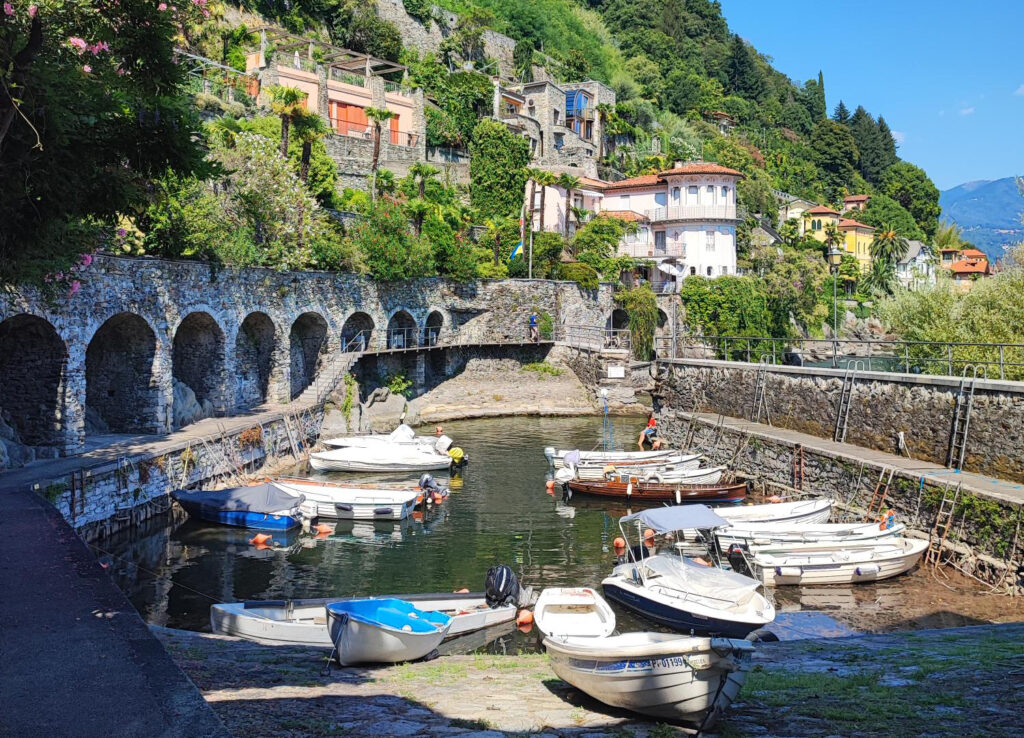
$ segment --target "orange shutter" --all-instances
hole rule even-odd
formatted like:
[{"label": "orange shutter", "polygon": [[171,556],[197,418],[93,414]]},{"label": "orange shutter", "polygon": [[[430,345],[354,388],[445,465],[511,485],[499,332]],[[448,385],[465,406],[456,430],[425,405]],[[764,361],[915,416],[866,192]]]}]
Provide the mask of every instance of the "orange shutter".
[{"label": "orange shutter", "polygon": [[390,119],[391,145],[399,145],[400,137],[398,128],[399,122],[399,116],[396,115]]}]

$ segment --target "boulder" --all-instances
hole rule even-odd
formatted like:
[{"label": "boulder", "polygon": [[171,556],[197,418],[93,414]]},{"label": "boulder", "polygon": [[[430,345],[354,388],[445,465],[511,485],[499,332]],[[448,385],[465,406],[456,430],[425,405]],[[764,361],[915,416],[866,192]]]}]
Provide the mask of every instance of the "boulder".
[{"label": "boulder", "polygon": [[188,385],[175,378],[173,382],[173,423],[175,428],[180,428],[207,417],[211,417],[214,412],[213,404],[208,399],[201,403],[197,399],[195,393]]}]

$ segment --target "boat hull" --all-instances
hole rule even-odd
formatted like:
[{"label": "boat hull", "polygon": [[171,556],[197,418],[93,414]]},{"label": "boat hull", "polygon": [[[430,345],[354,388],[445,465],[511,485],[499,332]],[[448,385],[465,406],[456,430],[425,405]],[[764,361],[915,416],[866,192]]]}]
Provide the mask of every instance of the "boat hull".
[{"label": "boat hull", "polygon": [[581,494],[637,502],[667,503],[674,504],[717,502],[723,503],[742,501],[746,496],[746,483],[722,485],[657,484],[640,482],[630,484],[617,481],[603,481],[593,482],[571,481],[567,483],[572,494]]},{"label": "boat hull", "polygon": [[237,527],[276,531],[290,530],[302,524],[302,513],[298,508],[277,514],[269,513],[258,513],[246,511],[236,511],[214,510],[205,506],[178,499],[179,503],[189,516],[207,522]]},{"label": "boat hull", "polygon": [[606,578],[602,584],[605,596],[640,614],[657,623],[681,632],[723,636],[727,638],[745,638],[749,633],[765,624],[761,623],[740,622],[718,617],[706,616],[688,609],[682,603],[672,606],[652,597],[641,587],[637,587],[619,578]]},{"label": "boat hull", "polygon": [[645,715],[680,722],[700,730],[710,729],[738,695],[750,667],[752,647],[749,643],[727,639],[685,638],[676,637],[650,648],[616,648],[614,644],[644,636],[658,637],[665,634],[630,633],[625,636],[602,639],[591,647],[579,647],[571,643],[549,638],[544,641],[552,669],[560,678],[603,703]]},{"label": "boat hull", "polygon": [[887,544],[880,544],[877,552],[870,549],[850,549],[839,552],[846,555],[840,557],[832,556],[826,551],[789,555],[753,554],[753,574],[767,586],[847,584],[879,581],[901,575],[914,567],[919,561],[927,547],[927,541],[906,539],[899,539],[902,544],[891,547]]},{"label": "boat hull", "polygon": [[547,588],[542,591],[534,608],[534,621],[540,631],[546,636],[607,637],[615,630],[616,621],[614,613],[604,600],[592,588]]},{"label": "boat hull", "polygon": [[819,527],[813,524],[772,524],[759,527],[755,524],[749,524],[745,527],[739,525],[717,530],[715,536],[723,550],[734,544],[744,546],[752,545],[777,547],[796,546],[838,546],[842,544],[854,544],[861,545],[881,542],[901,535],[906,525],[900,524],[881,529],[873,523],[852,525],[836,524],[823,524]]},{"label": "boat hull", "polygon": [[393,490],[319,486],[277,482],[276,485],[287,491],[303,495],[308,503],[315,504],[318,517],[348,520],[403,520],[414,511],[419,494],[416,490],[397,491]]},{"label": "boat hull", "polygon": [[416,472],[449,469],[452,462],[450,458],[428,458],[421,460],[409,460],[374,458],[361,459],[355,458],[325,458],[312,453],[309,460],[310,466],[317,471],[391,472]]},{"label": "boat hull", "polygon": [[[627,464],[631,462],[646,461],[668,458],[679,454],[678,450],[667,449],[655,451],[613,451],[609,452],[597,451],[581,451],[581,463],[589,462],[605,464],[613,464],[618,463]],[[552,462],[556,469],[564,466],[564,458],[571,450],[555,450],[549,447],[545,450],[545,454]]]},{"label": "boat hull", "polygon": [[748,523],[826,523],[831,515],[832,501],[828,499],[815,499],[805,501],[764,504],[746,505],[716,510],[716,513],[738,527]]},{"label": "boat hull", "polygon": [[338,662],[344,666],[369,663],[396,663],[418,660],[428,655],[442,643],[447,633],[449,624],[424,630],[405,630],[369,620],[348,613],[335,610],[328,606],[326,610],[329,630]]}]

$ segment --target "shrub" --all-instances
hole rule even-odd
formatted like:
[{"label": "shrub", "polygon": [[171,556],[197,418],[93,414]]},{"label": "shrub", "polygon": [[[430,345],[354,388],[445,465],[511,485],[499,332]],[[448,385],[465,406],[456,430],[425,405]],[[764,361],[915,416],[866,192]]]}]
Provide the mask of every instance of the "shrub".
[{"label": "shrub", "polygon": [[592,267],[587,264],[580,262],[561,263],[558,270],[558,275],[560,279],[577,282],[583,289],[592,290],[596,290],[599,285],[599,276],[597,271]]}]

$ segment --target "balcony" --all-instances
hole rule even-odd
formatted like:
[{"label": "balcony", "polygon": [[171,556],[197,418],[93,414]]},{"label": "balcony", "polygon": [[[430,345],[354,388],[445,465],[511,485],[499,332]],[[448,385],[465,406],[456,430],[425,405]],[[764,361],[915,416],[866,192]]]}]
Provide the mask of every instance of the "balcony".
[{"label": "balcony", "polygon": [[652,239],[647,241],[625,242],[619,244],[618,250],[620,254],[640,259],[649,258],[664,258],[671,257],[685,260],[686,253],[683,244],[657,247]]},{"label": "balcony", "polygon": [[659,208],[647,210],[645,214],[651,222],[682,221],[738,221],[736,205],[691,205],[673,207]]}]

